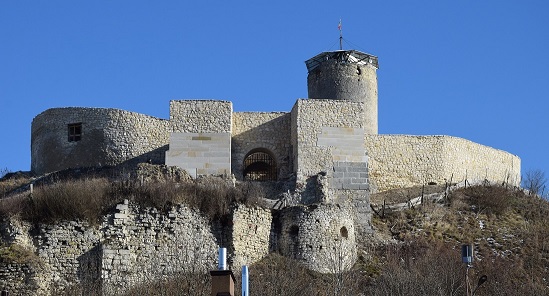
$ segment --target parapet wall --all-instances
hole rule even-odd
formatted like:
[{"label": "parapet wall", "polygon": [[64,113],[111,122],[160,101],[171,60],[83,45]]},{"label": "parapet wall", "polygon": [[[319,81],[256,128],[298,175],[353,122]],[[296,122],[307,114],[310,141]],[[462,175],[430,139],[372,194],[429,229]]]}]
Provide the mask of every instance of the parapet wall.
[{"label": "parapet wall", "polygon": [[[48,109],[35,117],[32,122],[31,141],[31,168],[33,172],[40,174],[70,168],[103,166],[116,165],[134,159],[140,162],[151,161],[155,163],[164,163],[164,152],[167,148],[170,127],[168,121],[137,113],[117,109],[68,107]],[[68,124],[81,123],[81,139],[77,141],[68,141]]]},{"label": "parapet wall", "polygon": [[370,185],[373,193],[386,190],[430,183],[444,184],[450,181],[454,183],[469,180],[487,180],[501,183],[505,182],[514,186],[520,186],[520,158],[507,152],[479,144],[465,139],[448,136],[422,136],[400,135],[365,135],[365,145],[369,158],[368,164],[369,168]]},{"label": "parapet wall", "polygon": [[188,133],[231,133],[232,129],[232,103],[227,101],[211,100],[172,100],[170,103],[170,122],[172,126],[173,132]]}]

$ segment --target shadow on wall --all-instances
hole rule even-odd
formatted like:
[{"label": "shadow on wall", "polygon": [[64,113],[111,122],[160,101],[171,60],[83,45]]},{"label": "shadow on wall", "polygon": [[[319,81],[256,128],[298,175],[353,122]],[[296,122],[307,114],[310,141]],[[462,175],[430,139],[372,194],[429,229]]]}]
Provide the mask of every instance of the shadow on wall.
[{"label": "shadow on wall", "polygon": [[49,179],[64,179],[67,177],[71,177],[75,178],[80,176],[91,175],[109,177],[122,177],[123,174],[134,171],[139,163],[144,163],[164,165],[165,153],[168,149],[168,145],[166,145],[146,153],[127,160],[113,166],[111,165],[103,165],[99,164],[96,166],[73,166],[62,168],[49,174],[47,178],[37,180],[35,184],[47,183]]},{"label": "shadow on wall", "polygon": [[129,159],[116,166],[124,167],[128,166],[133,167],[140,163],[145,163],[161,165],[165,165],[165,155],[169,148],[169,145],[165,145],[158,148],[148,152]]},{"label": "shadow on wall", "polygon": [[101,295],[101,286],[102,288],[101,279],[102,253],[102,249],[100,245],[96,245],[91,249],[77,258],[79,264],[78,268],[77,273],[78,280],[83,291],[87,291],[88,295]]},{"label": "shadow on wall", "polygon": [[[231,169],[237,180],[244,180],[244,165],[245,159],[252,151],[262,151],[266,152],[274,157],[274,162],[276,163],[278,172],[277,180],[286,179],[291,173],[291,169],[290,126],[290,114],[289,112],[252,127],[243,126],[246,124],[240,122],[241,127],[237,126],[240,123],[235,123],[233,134],[231,141]],[[264,113],[253,113],[242,113],[237,116],[247,123],[248,115],[250,121],[254,120],[254,116],[258,117],[257,121],[261,120],[260,116]]]}]

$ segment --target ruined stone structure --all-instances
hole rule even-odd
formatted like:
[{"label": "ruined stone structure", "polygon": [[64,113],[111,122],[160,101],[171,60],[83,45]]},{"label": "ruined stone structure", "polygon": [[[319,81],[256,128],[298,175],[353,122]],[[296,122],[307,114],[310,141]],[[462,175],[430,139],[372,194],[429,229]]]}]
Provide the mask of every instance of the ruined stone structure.
[{"label": "ruined stone structure", "polygon": [[[337,272],[349,268],[356,260],[358,243],[364,243],[371,231],[370,192],[417,185],[479,179],[518,185],[520,181],[520,160],[517,156],[459,138],[443,136],[377,135],[377,57],[353,50],[322,53],[307,61],[309,99],[298,99],[290,112],[233,112],[232,102],[209,100],[170,101],[170,119],[161,119],[122,110],[97,108],[56,108],[47,110],[35,117],[32,123],[31,155],[33,172],[41,174],[69,168],[84,167],[133,165],[144,162],[180,167],[194,177],[205,175],[234,176],[237,180],[276,181],[291,185],[286,197],[293,197],[293,205],[276,211],[261,209],[238,208],[233,212],[231,229],[209,225],[197,214],[181,206],[166,216],[135,209],[128,205],[119,205],[118,211],[99,228],[90,229],[80,225],[61,225],[42,230],[47,240],[38,246],[39,252],[56,272],[50,281],[69,278],[76,283],[88,276],[115,291],[154,276],[168,276],[182,270],[188,257],[196,261],[195,267],[207,271],[214,265],[217,246],[228,246],[232,266],[254,263],[272,250],[299,260],[311,269],[323,272]],[[81,265],[96,266],[95,273],[81,275]],[[60,259],[71,247],[70,258]]]},{"label": "ruined stone structure", "polygon": [[239,270],[240,266],[257,262],[271,252],[278,252],[286,256],[300,260],[309,268],[320,272],[333,273],[346,270],[356,261],[357,251],[353,218],[349,209],[333,204],[298,207],[289,207],[276,213],[277,217],[268,209],[247,207],[243,205],[234,208],[231,214],[231,222],[225,225],[210,222],[198,212],[185,206],[176,206],[166,213],[153,208],[140,208],[126,202],[117,205],[115,212],[105,216],[102,224],[94,226],[81,221],[66,221],[51,225],[40,225],[31,233],[29,224],[13,220],[0,222],[0,238],[3,243],[20,245],[36,254],[35,260],[18,264],[0,262],[0,289],[5,289],[16,295],[48,295],[52,288],[61,289],[81,284],[86,290],[99,288],[105,295],[116,295],[136,285],[162,279],[184,273],[206,273],[216,265],[216,254],[218,246],[226,246],[229,251],[229,264],[233,270]]},{"label": "ruined stone structure", "polygon": [[[309,178],[321,172],[325,173],[330,180],[331,188],[364,190],[367,177],[372,192],[429,183],[459,182],[467,178],[509,183],[515,185],[520,184],[520,159],[512,154],[454,137],[434,136],[378,135],[377,105],[378,97],[376,71],[378,67],[377,57],[354,50],[344,50],[322,53],[306,61],[308,72],[308,90],[310,99],[298,99],[290,112],[232,112],[232,102],[209,100],[170,101],[170,118],[166,120],[123,110],[96,108],[56,108],[47,110],[35,117],[32,123],[31,148],[32,171],[41,174],[74,167],[107,166],[145,162],[173,165],[186,169],[192,176],[213,174],[218,175],[234,175],[239,180],[289,180],[295,177],[296,188],[305,184]],[[334,167],[345,167],[347,163],[367,163],[369,174],[364,176],[336,173]]]}]

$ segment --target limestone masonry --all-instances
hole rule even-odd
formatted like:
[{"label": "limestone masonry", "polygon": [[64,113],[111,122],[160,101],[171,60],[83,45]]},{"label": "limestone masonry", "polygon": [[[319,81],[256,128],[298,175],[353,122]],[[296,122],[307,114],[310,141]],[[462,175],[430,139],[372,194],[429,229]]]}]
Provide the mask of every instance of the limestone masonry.
[{"label": "limestone masonry", "polygon": [[520,180],[520,159],[512,154],[456,137],[444,136],[378,135],[377,57],[353,49],[321,53],[307,61],[309,99],[298,99],[290,112],[233,112],[232,102],[211,100],[182,100],[170,102],[170,119],[162,119],[117,109],[69,107],[49,109],[36,116],[32,122],[31,145],[31,165],[33,173],[44,174],[69,168],[110,166],[133,167],[145,163],[177,167],[194,177],[214,175],[246,181],[283,184],[285,193],[274,198],[277,206],[272,209],[234,207],[229,225],[212,224],[198,213],[184,206],[176,206],[166,215],[154,209],[139,209],[128,203],[118,205],[115,213],[105,218],[101,227],[91,227],[80,222],[69,221],[56,225],[40,225],[38,237],[30,238],[25,225],[3,224],[2,239],[35,249],[44,262],[40,268],[23,265],[0,266],[1,284],[22,294],[46,290],[49,285],[64,287],[77,283],[100,282],[104,291],[121,291],[141,282],[163,278],[183,272],[204,272],[216,265],[215,252],[219,246],[227,247],[233,268],[258,261],[271,251],[299,260],[309,268],[320,272],[333,273],[348,269],[357,259],[357,244],[366,244],[371,228],[370,193],[417,185],[483,180],[519,186]]},{"label": "limestone masonry", "polygon": [[367,163],[370,192],[376,192],[401,187],[431,183],[458,182],[466,178],[510,183],[517,186],[520,181],[520,160],[517,156],[459,138],[441,136],[377,135],[377,57],[353,50],[321,53],[307,61],[309,99],[298,99],[290,112],[233,112],[231,102],[210,100],[183,100],[170,102],[170,116],[168,120],[122,110],[99,108],[56,108],[47,110],[36,116],[32,122],[31,145],[31,166],[34,173],[41,174],[69,168],[107,166],[145,162],[181,167],[193,175],[233,175],[239,180],[287,180],[294,178],[297,185],[306,183],[308,178],[322,172],[326,173],[332,184],[366,184],[364,175],[337,180],[341,174],[333,174],[338,162]]}]

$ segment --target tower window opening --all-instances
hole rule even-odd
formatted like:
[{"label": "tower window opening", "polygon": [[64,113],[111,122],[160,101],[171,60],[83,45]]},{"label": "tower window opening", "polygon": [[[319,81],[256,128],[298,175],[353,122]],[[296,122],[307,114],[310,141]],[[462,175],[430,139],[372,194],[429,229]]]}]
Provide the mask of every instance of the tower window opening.
[{"label": "tower window opening", "polygon": [[81,141],[82,127],[82,123],[71,123],[73,124],[68,124],[68,141],[71,142]]},{"label": "tower window opening", "polygon": [[340,228],[340,233],[341,237],[347,239],[348,237],[348,231],[346,227],[344,226]]},{"label": "tower window opening", "polygon": [[244,171],[243,175],[245,180],[260,181],[273,181],[277,180],[277,169],[275,161],[271,154],[263,151],[257,151],[251,153],[245,158],[244,163]]}]

